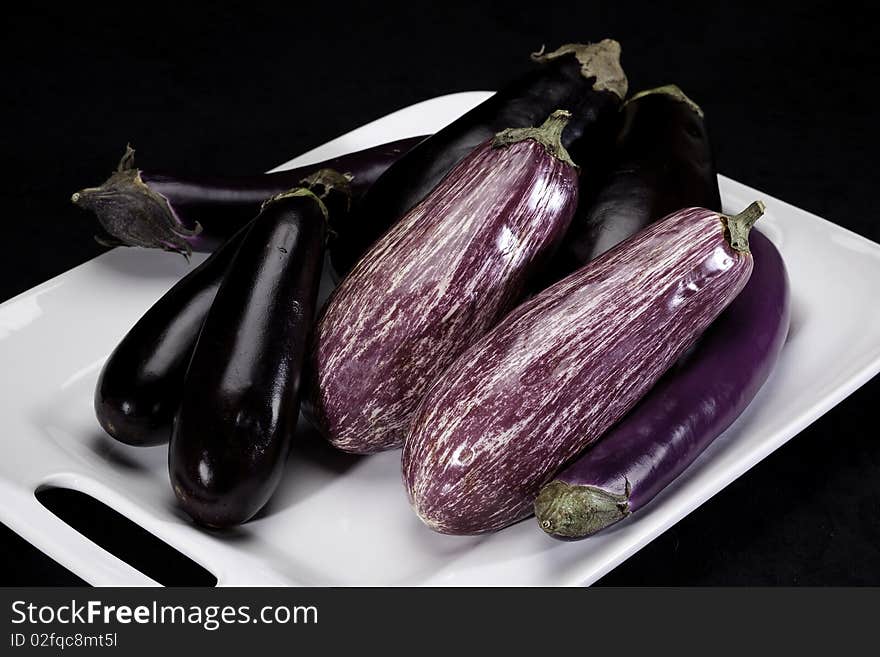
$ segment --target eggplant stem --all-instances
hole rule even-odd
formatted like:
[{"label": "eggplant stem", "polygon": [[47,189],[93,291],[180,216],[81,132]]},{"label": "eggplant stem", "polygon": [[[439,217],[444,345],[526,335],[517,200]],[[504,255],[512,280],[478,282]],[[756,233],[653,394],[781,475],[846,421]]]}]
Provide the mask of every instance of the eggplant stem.
[{"label": "eggplant stem", "polygon": [[628,86],[628,80],[620,64],[621,45],[615,39],[605,39],[595,44],[566,44],[551,52],[546,53],[543,44],[541,50],[531,55],[532,60],[541,63],[554,60],[572,53],[581,65],[581,73],[584,78],[595,78],[592,89],[596,91],[609,91],[616,94],[621,100],[626,97]]},{"label": "eggplant stem", "polygon": [[126,149],[117,166],[117,172],[122,172],[135,169],[134,161],[135,149],[129,144],[126,145]]},{"label": "eggplant stem", "polygon": [[267,206],[283,199],[293,197],[306,197],[311,198],[317,202],[329,229],[329,213],[324,201],[333,190],[343,194],[349,207],[351,202],[350,175],[341,173],[329,168],[324,168],[300,180],[300,185],[270,197],[262,203],[260,212],[264,211]]},{"label": "eggplant stem", "polygon": [[581,538],[595,533],[629,515],[629,486],[627,481],[627,491],[624,496],[593,486],[569,484],[558,480],[554,480],[542,488],[534,503],[535,514],[542,529],[550,535],[567,538]]},{"label": "eggplant stem", "polygon": [[623,108],[637,100],[644,97],[656,94],[662,94],[667,95],[687,105],[697,114],[700,119],[704,118],[704,113],[700,106],[686,95],[677,85],[672,84],[668,84],[638,92],[632,96],[624,103]]},{"label": "eggplant stem", "polygon": [[333,169],[327,168],[323,168],[300,180],[300,183],[305,187],[314,191],[321,191],[317,195],[322,199],[326,198],[333,190],[344,194],[346,201],[346,211],[350,210],[351,204],[351,189],[350,182],[353,177],[351,174],[341,173]]},{"label": "eggplant stem", "polygon": [[273,196],[264,201],[261,206],[260,213],[264,212],[269,206],[284,199],[296,197],[303,197],[310,198],[317,203],[325,220],[329,222],[329,213],[325,205],[320,196],[307,187],[296,187]]},{"label": "eggplant stem", "polygon": [[535,141],[542,145],[548,153],[557,159],[577,169],[578,167],[571,159],[561,140],[561,136],[572,115],[566,110],[558,109],[551,114],[541,126],[524,128],[509,128],[497,133],[492,142],[493,148],[504,148],[516,143],[530,139]]},{"label": "eggplant stem", "polygon": [[182,254],[188,260],[192,253],[192,248],[185,238],[197,235],[202,231],[198,222],[193,229],[187,228],[176,215],[166,198],[156,192],[143,182],[139,171],[134,164],[134,149],[129,144],[116,169],[101,186],[79,190],[70,197],[75,205],[94,212],[107,235],[102,237],[104,244],[158,248]]},{"label": "eggplant stem", "polygon": [[740,213],[734,216],[722,215],[722,220],[725,226],[726,232],[726,236],[732,248],[741,252],[749,253],[749,232],[757,221],[765,213],[765,206],[762,201],[758,200],[752,203]]}]

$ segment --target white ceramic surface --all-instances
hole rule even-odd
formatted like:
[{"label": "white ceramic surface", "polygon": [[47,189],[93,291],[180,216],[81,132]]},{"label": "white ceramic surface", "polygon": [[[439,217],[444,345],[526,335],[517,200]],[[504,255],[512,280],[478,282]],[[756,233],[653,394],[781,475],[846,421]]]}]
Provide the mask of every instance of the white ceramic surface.
[{"label": "white ceramic surface", "polygon": [[[760,227],[783,252],[792,280],[793,326],[777,370],[748,410],[684,475],[641,512],[601,534],[580,542],[558,542],[544,535],[530,519],[491,536],[461,538],[437,535],[420,523],[408,506],[400,480],[398,452],[363,458],[334,453],[304,427],[281,487],[262,516],[225,538],[199,531],[177,510],[168,484],[165,447],[132,448],[113,443],[99,428],[92,411],[93,386],[102,363],[124,333],[188,268],[181,257],[155,251],[115,249],[0,305],[0,445],[0,520],[89,583],[141,585],[155,582],[78,534],[35,501],[34,490],[48,484],[82,490],[111,506],[215,573],[221,585],[266,584],[341,585],[579,585],[592,583],[750,468],[880,371],[880,246],[822,219],[721,176],[722,196],[726,210],[738,210],[757,197],[768,205]],[[469,92],[436,98],[391,114],[290,161],[283,167],[315,161],[406,136],[433,132],[489,95],[485,92]]]}]

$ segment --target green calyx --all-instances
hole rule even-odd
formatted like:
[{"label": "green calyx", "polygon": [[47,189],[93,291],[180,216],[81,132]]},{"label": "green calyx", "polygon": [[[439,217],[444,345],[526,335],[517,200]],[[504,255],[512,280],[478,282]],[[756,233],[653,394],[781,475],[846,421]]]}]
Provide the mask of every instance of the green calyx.
[{"label": "green calyx", "polygon": [[325,168],[317,171],[302,179],[300,183],[309,188],[318,190],[321,198],[326,197],[330,192],[334,190],[343,194],[350,199],[351,193],[350,186],[350,182],[352,178],[351,174],[345,174],[329,168]]},{"label": "green calyx", "polygon": [[189,259],[193,250],[185,238],[194,236],[201,232],[201,226],[197,224],[191,229],[183,225],[170,206],[166,198],[154,191],[142,180],[140,171],[134,164],[134,150],[129,144],[116,169],[102,185],[83,189],[73,194],[71,200],[76,206],[94,212],[106,235],[96,236],[98,242],[107,246],[138,246],[148,248],[158,248],[179,253]]},{"label": "green calyx", "polygon": [[615,523],[629,515],[628,504],[628,489],[626,495],[619,495],[593,486],[572,485],[561,481],[554,480],[542,488],[534,504],[535,514],[542,530],[551,535],[566,538],[582,538],[595,533],[602,529]]},{"label": "green calyx", "polygon": [[261,208],[261,213],[265,211],[270,206],[285,199],[297,197],[305,197],[314,200],[318,205],[324,217],[325,221],[329,221],[329,213],[322,199],[310,189],[306,187],[298,187],[282,192],[271,197],[262,203]]},{"label": "green calyx", "polygon": [[726,215],[721,215],[721,219],[725,229],[725,237],[733,248],[738,251],[745,253],[750,253],[748,236],[751,229],[759,218],[765,213],[765,206],[763,202],[759,200],[752,203],[745,209],[737,215],[730,216]]},{"label": "green calyx", "polygon": [[542,63],[554,60],[572,54],[577,59],[581,66],[581,73],[584,78],[595,78],[592,88],[597,91],[609,91],[617,95],[619,99],[625,98],[628,88],[628,80],[620,64],[621,46],[615,39],[604,39],[600,42],[588,44],[566,44],[549,53],[545,53],[543,48],[531,56],[534,61]]},{"label": "green calyx", "polygon": [[351,191],[350,186],[351,175],[340,173],[332,169],[326,168],[317,171],[304,178],[300,182],[301,186],[279,193],[263,202],[261,212],[265,210],[268,206],[283,199],[295,197],[304,197],[313,199],[318,205],[325,219],[329,222],[329,213],[324,201],[333,192],[344,194],[347,204],[350,204]]},{"label": "green calyx", "polygon": [[561,140],[562,133],[571,118],[571,113],[565,110],[556,110],[549,116],[541,126],[524,128],[509,128],[497,133],[492,142],[493,148],[503,148],[522,141],[531,139],[541,144],[550,155],[574,168],[578,168],[570,157]]},{"label": "green calyx", "polygon": [[669,96],[689,106],[701,119],[705,116],[700,106],[682,92],[682,91],[677,85],[669,84],[646,90],[641,91],[635,94],[624,103],[624,107],[637,100],[644,97],[657,94],[661,94]]}]

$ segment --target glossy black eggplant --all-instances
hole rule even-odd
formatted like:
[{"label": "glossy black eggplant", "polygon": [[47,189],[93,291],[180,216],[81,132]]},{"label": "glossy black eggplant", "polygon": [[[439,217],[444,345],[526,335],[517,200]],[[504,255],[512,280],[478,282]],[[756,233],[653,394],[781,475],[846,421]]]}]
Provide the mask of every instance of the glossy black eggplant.
[{"label": "glossy black eggplant", "polygon": [[[96,386],[94,403],[97,420],[108,434],[123,443],[135,446],[147,446],[165,443],[170,438],[172,421],[180,403],[186,371],[202,325],[224,276],[248,229],[246,224],[203,262],[180,280],[149,309],[119,343],[104,365]],[[336,172],[324,169],[305,179],[320,194],[333,184],[346,188],[348,183]],[[338,202],[330,222],[335,226],[337,218],[346,216],[348,209]]]},{"label": "glossy black eggplant", "polygon": [[[583,204],[576,214],[568,233],[557,253],[544,286],[578,269],[652,222],[686,207],[701,207],[720,212],[721,204],[716,172],[702,110],[675,85],[667,85],[636,94],[625,103],[620,113],[620,123],[613,164],[593,203]],[[572,158],[579,163],[587,157],[582,144],[575,143],[570,150]]]},{"label": "glossy black eggplant", "polygon": [[347,272],[374,241],[428,194],[449,172],[480,144],[506,128],[525,128],[538,125],[556,109],[568,110],[572,115],[561,140],[566,149],[579,140],[584,143],[579,152],[590,150],[590,156],[575,161],[582,169],[581,177],[593,181],[592,164],[603,160],[595,150],[611,130],[622,99],[626,95],[627,81],[619,62],[620,46],[615,40],[606,39],[595,44],[569,44],[549,53],[537,53],[532,57],[540,66],[503,88],[491,97],[412,149],[389,168],[367,192],[354,213],[350,230],[342,234],[331,255],[334,268],[341,273]]},{"label": "glossy black eggplant", "polygon": [[146,312],[111,353],[102,370],[96,386],[94,403],[97,420],[107,433],[121,442],[136,446],[148,446],[167,442],[171,432],[171,425],[182,395],[184,376],[201,327],[226,271],[246,232],[245,226],[201,264],[181,279]]},{"label": "glossy black eggplant", "polygon": [[[425,137],[419,135],[347,154],[318,163],[272,173],[226,177],[173,174],[140,170],[134,166],[134,150],[128,147],[115,172],[100,186],[81,190],[72,196],[72,202],[94,212],[105,233],[95,238],[107,245],[158,248],[190,255],[192,251],[210,251],[227,239],[255,216],[266,199],[299,185],[305,177],[321,169],[333,169],[350,175],[352,199],[359,199],[387,168]],[[338,225],[335,229],[344,233],[347,227]]]},{"label": "glossy black eggplant", "polygon": [[331,189],[325,203],[311,191],[302,187],[270,199],[251,225],[226,274],[203,325],[186,376],[182,400],[174,422],[169,451],[169,469],[172,487],[183,509],[198,523],[213,527],[226,527],[246,522],[265,505],[279,482],[299,413],[300,372],[313,320],[328,227],[326,220],[339,195]]}]

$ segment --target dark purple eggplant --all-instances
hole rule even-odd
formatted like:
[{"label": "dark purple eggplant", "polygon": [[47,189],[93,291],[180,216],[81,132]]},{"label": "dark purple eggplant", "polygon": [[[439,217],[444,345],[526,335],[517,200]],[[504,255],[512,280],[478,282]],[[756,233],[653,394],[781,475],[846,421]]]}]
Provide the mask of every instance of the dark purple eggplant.
[{"label": "dark purple eggplant", "polygon": [[341,236],[331,255],[334,268],[343,274],[352,268],[358,259],[380,236],[419,202],[459,163],[478,146],[503,129],[534,127],[556,109],[566,109],[573,115],[561,141],[566,148],[582,141],[577,153],[589,152],[589,156],[574,160],[584,167],[584,176],[587,181],[595,180],[593,166],[603,160],[596,151],[609,133],[627,89],[627,79],[619,64],[620,46],[615,40],[606,39],[595,44],[567,44],[550,53],[536,53],[532,58],[541,65],[504,87],[490,98],[415,147],[388,169],[370,188],[353,214],[352,229]]},{"label": "dark purple eggplant", "polygon": [[[84,189],[74,194],[72,202],[95,213],[106,234],[96,239],[111,246],[137,246],[175,251],[189,256],[192,251],[211,251],[254,218],[264,200],[300,184],[304,178],[320,169],[330,169],[350,174],[352,199],[357,200],[394,161],[426,137],[418,136],[387,143],[314,164],[273,173],[234,177],[190,176],[138,170],[134,165],[134,149],[128,147],[116,170],[107,181],[98,187]],[[336,225],[335,230],[345,232],[348,227]]]},{"label": "dark purple eggplant", "polygon": [[[573,272],[652,222],[685,207],[701,207],[720,212],[721,204],[716,172],[702,110],[675,85],[667,85],[638,93],[626,101],[621,111],[613,165],[594,202],[579,209],[544,281],[545,285]],[[574,144],[570,151],[574,160],[580,162],[579,144]]]},{"label": "dark purple eggplant", "polygon": [[770,241],[755,230],[750,234],[750,247],[754,260],[754,270],[745,288],[699,340],[694,350],[653,388],[624,419],[541,489],[534,506],[539,525],[550,535],[568,538],[581,538],[597,532],[643,507],[688,467],[747,407],[773,370],[790,326],[788,278],[782,257]]},{"label": "dark purple eggplant", "polygon": [[186,370],[201,327],[227,269],[249,226],[245,226],[200,265],[180,280],[149,309],[119,343],[107,360],[98,379],[94,402],[97,419],[107,433],[121,442],[136,446],[148,446],[167,442],[170,436],[172,422],[180,402]]},{"label": "dark purple eggplant", "polygon": [[413,417],[402,455],[403,476],[410,500],[419,517],[435,531],[453,534],[472,534],[500,529],[530,514],[539,489],[566,463],[603,434],[631,409],[738,294],[749,279],[753,261],[748,249],[748,231],[764,210],[758,201],[733,218],[700,208],[683,209],[652,225],[521,305],[463,354],[432,384]]},{"label": "dark purple eggplant", "polygon": [[369,453],[401,446],[412,414],[426,389],[459,354],[495,324],[518,300],[528,278],[542,266],[565,233],[577,204],[577,172],[559,139],[569,114],[558,110],[540,128],[504,130],[470,153],[431,193],[388,232],[367,253],[334,292],[316,326],[312,360],[311,413],[325,437],[338,449],[356,453]]},{"label": "dark purple eggplant", "polygon": [[[95,412],[100,425],[114,438],[129,445],[144,446],[166,443],[170,437],[172,421],[182,397],[184,377],[202,325],[224,276],[248,229],[249,224],[242,228],[200,265],[181,279],[152,306],[125,336],[108,358],[98,379],[95,394]],[[331,186],[341,187],[344,195],[348,183],[341,175],[331,170],[324,169],[306,178],[306,183],[318,194],[325,194]],[[337,217],[345,216],[346,209],[339,207],[331,219],[334,225]]]},{"label": "dark purple eggplant", "polygon": [[279,482],[299,413],[299,389],[301,370],[312,325],[328,229],[327,218],[341,195],[331,189],[323,200],[305,187],[270,198],[249,228],[226,273],[202,327],[186,376],[180,406],[176,415],[169,448],[169,469],[172,487],[183,509],[198,523],[213,527],[226,527],[246,522],[265,505]]}]

